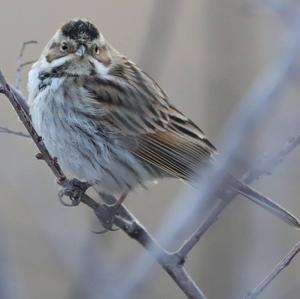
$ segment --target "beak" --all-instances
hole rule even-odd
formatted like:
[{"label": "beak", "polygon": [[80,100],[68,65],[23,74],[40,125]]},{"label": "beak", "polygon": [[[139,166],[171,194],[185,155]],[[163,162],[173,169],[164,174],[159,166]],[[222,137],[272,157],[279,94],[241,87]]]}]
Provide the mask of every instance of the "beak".
[{"label": "beak", "polygon": [[81,44],[76,51],[75,54],[79,56],[79,57],[83,57],[85,54],[87,50],[87,47],[83,44]]}]

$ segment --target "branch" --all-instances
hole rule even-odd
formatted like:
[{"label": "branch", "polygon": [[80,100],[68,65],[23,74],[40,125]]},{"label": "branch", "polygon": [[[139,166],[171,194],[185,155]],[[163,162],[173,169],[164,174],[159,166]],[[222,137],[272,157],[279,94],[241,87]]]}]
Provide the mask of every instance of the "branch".
[{"label": "branch", "polygon": [[267,286],[287,267],[300,251],[300,242],[298,242],[288,253],[275,267],[253,290],[244,298],[247,299],[253,299],[257,298],[258,295],[262,293]]},{"label": "branch", "polygon": [[[113,220],[113,224],[122,229],[125,233],[143,246],[157,261],[161,266],[171,277],[188,298],[193,299],[204,299],[206,298],[202,291],[201,291],[183,267],[184,263],[177,254],[172,254],[163,249],[157,242],[139,222],[122,204],[118,211],[119,216],[116,216]],[[0,93],[3,93],[9,100],[40,152],[37,157],[44,160],[51,170],[57,179],[58,184],[63,185],[71,184],[71,181],[66,178],[56,159],[52,158],[45,146],[40,136],[38,136],[31,123],[26,100],[22,95],[8,84],[0,69]],[[100,204],[84,193],[81,198],[81,202],[85,204],[92,209],[101,223],[105,226],[110,218],[111,214],[108,207]]]},{"label": "branch", "polygon": [[[263,110],[266,109],[266,103],[277,97],[280,92],[283,88],[284,83],[289,79],[299,53],[300,39],[299,25],[300,25],[298,14],[291,21],[292,29],[286,34],[286,46],[284,47],[280,56],[261,79],[256,82],[243,102],[247,103],[255,103],[254,106],[244,107],[244,113],[239,113],[238,116],[243,117],[243,121],[233,121],[232,128],[238,127],[239,133],[238,137],[244,135],[246,128],[248,131],[249,119],[252,119]],[[216,222],[219,216],[222,212],[231,202],[238,193],[234,191],[227,190],[221,194],[220,199],[216,204],[207,217],[191,236],[178,250],[177,252],[182,259],[185,259],[187,255],[214,222]],[[244,174],[242,180],[248,184],[254,180],[265,174],[269,174],[272,169],[281,162],[281,160],[293,150],[300,143],[299,136],[288,142],[286,146],[277,154],[270,159],[265,161],[264,167],[257,163],[257,167]],[[230,150],[228,155],[229,159],[233,151],[231,150],[237,145],[239,140],[236,133],[235,138],[229,146]]]},{"label": "branch", "polygon": [[0,127],[0,133],[10,134],[22,137],[30,138],[31,136],[22,132],[15,131],[7,128],[5,127]]},{"label": "branch", "polygon": [[[270,175],[272,170],[282,162],[300,143],[300,134],[296,137],[290,138],[277,153],[270,157],[269,158],[265,156],[264,159],[261,159],[256,162],[256,166],[247,172],[242,176],[242,181],[249,184],[258,179],[264,175]],[[209,215],[194,232],[184,243],[178,250],[177,253],[182,259],[185,259],[189,253],[213,223],[217,221],[218,217],[223,210],[227,207],[238,193],[234,191],[227,190],[221,197],[221,199],[212,210]]]},{"label": "branch", "polygon": [[23,63],[23,57],[26,47],[31,44],[37,44],[37,41],[32,41],[34,40],[30,41],[24,42],[22,46],[18,57],[16,71],[16,75],[15,88],[18,90],[20,90],[21,84],[22,70],[24,67],[25,66],[33,63],[35,61],[30,61]]}]

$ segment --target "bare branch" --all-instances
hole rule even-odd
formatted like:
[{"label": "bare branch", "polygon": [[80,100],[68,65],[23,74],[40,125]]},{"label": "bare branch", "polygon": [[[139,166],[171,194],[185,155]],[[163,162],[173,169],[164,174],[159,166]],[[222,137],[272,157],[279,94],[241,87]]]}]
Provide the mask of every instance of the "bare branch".
[{"label": "bare branch", "polygon": [[30,60],[32,61],[25,62],[20,65],[21,67],[22,68],[28,65],[30,65],[34,63],[36,61],[34,60]]},{"label": "bare branch", "polygon": [[37,41],[32,40],[30,41],[24,42],[20,50],[20,51],[17,62],[16,73],[15,88],[20,91],[21,85],[22,71],[23,67],[33,63],[35,61],[30,61],[23,63],[23,57],[26,47],[31,44],[37,44]]},{"label": "bare branch", "polygon": [[0,127],[0,133],[10,134],[22,137],[30,138],[30,135],[26,134],[25,133],[12,130],[5,127]]},{"label": "bare branch", "polygon": [[[253,119],[263,110],[267,102],[275,99],[282,90],[284,85],[290,77],[291,72],[299,53],[300,36],[299,27],[299,18],[294,18],[292,30],[288,31],[286,47],[282,51],[280,56],[260,80],[256,82],[242,102],[255,103],[251,108],[240,113],[237,117],[243,117],[243,121],[233,121],[232,128],[239,122],[239,133],[235,134],[242,137],[246,129]],[[177,253],[183,260],[187,255],[207,231],[213,223],[215,223],[222,212],[231,202],[238,193],[231,190],[226,190],[221,194],[220,199],[212,209],[206,218],[195,231],[184,243],[178,250]],[[242,179],[245,183],[249,184],[254,180],[264,174],[269,174],[272,169],[291,151],[299,144],[299,136],[292,141],[289,141],[287,145],[276,155],[266,162],[265,166],[260,168],[258,166],[244,175]],[[237,145],[240,138],[235,137],[229,147],[229,151],[225,154],[223,168],[216,171],[216,176],[225,169],[234,149]]]},{"label": "bare branch", "polygon": [[300,251],[300,242],[298,242],[288,253],[275,267],[253,290],[244,298],[247,299],[253,299],[257,298],[258,295],[261,294],[268,285],[286,268],[297,255]]},{"label": "bare branch", "polygon": [[[243,175],[242,178],[243,181],[248,184],[258,179],[263,175],[270,175],[272,170],[279,164],[300,144],[300,134],[296,137],[290,138],[278,152],[269,158],[266,156],[262,159],[258,160],[254,167]],[[179,250],[178,248],[177,254],[183,259],[185,259],[189,253],[198,242],[203,235],[208,229],[218,218],[218,216],[234,198],[238,194],[233,191],[226,191],[209,215],[194,232],[183,244]]]}]

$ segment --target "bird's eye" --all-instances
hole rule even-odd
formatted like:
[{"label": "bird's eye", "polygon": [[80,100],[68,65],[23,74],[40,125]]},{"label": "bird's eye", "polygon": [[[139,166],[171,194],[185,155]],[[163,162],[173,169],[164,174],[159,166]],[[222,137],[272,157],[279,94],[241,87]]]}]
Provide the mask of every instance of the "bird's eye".
[{"label": "bird's eye", "polygon": [[63,42],[60,47],[60,49],[62,52],[66,52],[68,50],[68,46],[67,43]]},{"label": "bird's eye", "polygon": [[98,55],[100,54],[100,50],[98,46],[96,45],[94,48],[94,52],[97,56]]}]

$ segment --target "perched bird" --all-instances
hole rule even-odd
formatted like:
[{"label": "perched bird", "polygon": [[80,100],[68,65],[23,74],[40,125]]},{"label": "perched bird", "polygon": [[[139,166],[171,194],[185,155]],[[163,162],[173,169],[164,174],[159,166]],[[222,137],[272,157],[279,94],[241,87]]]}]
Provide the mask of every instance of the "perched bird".
[{"label": "perched bird", "polygon": [[[69,21],[61,27],[49,41],[38,60],[30,70],[28,84],[30,113],[34,127],[43,140],[51,155],[56,158],[64,170],[71,172],[79,179],[92,184],[99,194],[116,196],[122,201],[128,193],[138,186],[143,186],[145,182],[166,177],[173,177],[191,182],[199,169],[214,166],[216,149],[199,128],[188,118],[171,104],[167,96],[154,80],[136,65],[112,47],[94,25],[88,21],[79,19]],[[271,212],[293,226],[300,227],[298,220],[283,208],[229,174],[225,181],[230,187]]]}]

